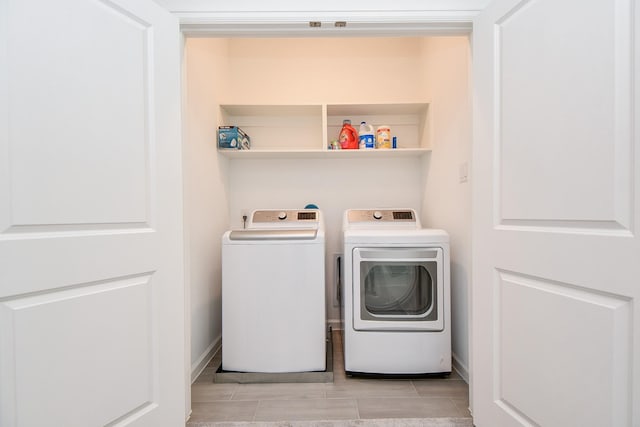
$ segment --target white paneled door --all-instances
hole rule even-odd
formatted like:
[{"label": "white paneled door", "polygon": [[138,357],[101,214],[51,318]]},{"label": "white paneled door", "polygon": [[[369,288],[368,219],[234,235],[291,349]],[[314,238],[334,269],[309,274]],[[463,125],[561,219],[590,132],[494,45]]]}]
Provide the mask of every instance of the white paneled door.
[{"label": "white paneled door", "polygon": [[179,109],[180,51],[177,20],[151,1],[95,0],[0,0],[0,259],[0,426],[79,426],[124,425],[172,426],[184,424],[185,389],[184,378],[184,317]]},{"label": "white paneled door", "polygon": [[640,3],[632,0],[496,0],[477,19],[472,33],[476,99],[474,154],[474,198],[472,342],[473,353],[472,404],[476,426],[640,426],[640,283],[640,190],[639,95]]}]

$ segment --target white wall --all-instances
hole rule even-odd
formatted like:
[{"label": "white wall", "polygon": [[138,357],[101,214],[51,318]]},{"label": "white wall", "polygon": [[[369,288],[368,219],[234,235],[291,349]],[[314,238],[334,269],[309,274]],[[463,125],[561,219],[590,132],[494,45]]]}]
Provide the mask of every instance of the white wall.
[{"label": "white wall", "polygon": [[184,145],[185,203],[185,231],[187,238],[186,270],[190,296],[191,324],[191,365],[192,375],[197,374],[221,342],[221,265],[220,260],[221,236],[228,227],[228,211],[227,182],[228,178],[227,159],[217,155],[216,124],[218,111],[219,97],[225,93],[227,87],[223,84],[227,79],[227,42],[219,39],[187,39],[185,55],[186,83],[185,139]]},{"label": "white wall", "polygon": [[423,226],[446,229],[450,235],[451,254],[452,328],[452,347],[455,365],[463,375],[468,375],[469,359],[468,329],[469,315],[468,305],[471,265],[471,186],[469,182],[459,182],[460,167],[466,163],[470,177],[471,143],[472,139],[471,118],[471,96],[469,80],[470,54],[468,38],[464,37],[424,39],[424,65],[427,89],[432,101],[431,111],[432,127],[432,150],[425,173],[425,190],[422,211]]}]

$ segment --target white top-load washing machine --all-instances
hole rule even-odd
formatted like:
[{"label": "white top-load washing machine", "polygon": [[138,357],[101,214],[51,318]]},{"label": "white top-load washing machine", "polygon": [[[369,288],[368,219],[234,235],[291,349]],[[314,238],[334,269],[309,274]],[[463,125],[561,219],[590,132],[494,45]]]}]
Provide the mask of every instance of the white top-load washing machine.
[{"label": "white top-load washing machine", "polygon": [[344,256],[342,278],[341,301],[345,371],[352,374],[412,375],[427,374],[447,374],[451,372],[451,342],[449,238],[444,230],[422,228],[414,210],[410,209],[352,209],[345,212],[343,220]]},{"label": "white top-load washing machine", "polygon": [[325,256],[325,237],[323,220],[320,211],[315,209],[299,210],[257,210],[252,213],[245,229],[227,231],[222,237],[222,369],[226,371],[276,373],[287,372],[323,371],[326,367]]}]

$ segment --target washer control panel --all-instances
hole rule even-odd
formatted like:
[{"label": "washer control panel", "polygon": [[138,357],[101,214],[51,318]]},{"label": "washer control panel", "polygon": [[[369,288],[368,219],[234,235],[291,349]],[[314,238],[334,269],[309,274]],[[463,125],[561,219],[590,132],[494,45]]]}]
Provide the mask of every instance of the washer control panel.
[{"label": "washer control panel", "polygon": [[252,221],[254,224],[261,223],[280,223],[285,222],[289,223],[293,222],[310,223],[318,222],[319,218],[318,211],[312,210],[257,210],[253,212]]},{"label": "washer control panel", "polygon": [[366,222],[407,222],[416,223],[416,218],[415,213],[412,209],[402,210],[381,209],[377,210],[349,210],[347,216],[349,223]]}]

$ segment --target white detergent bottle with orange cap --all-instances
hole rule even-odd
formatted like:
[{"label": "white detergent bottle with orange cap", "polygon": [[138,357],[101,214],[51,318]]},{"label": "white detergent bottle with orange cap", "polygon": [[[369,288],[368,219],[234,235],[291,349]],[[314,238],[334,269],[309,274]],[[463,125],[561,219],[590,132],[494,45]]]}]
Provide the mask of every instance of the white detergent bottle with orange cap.
[{"label": "white detergent bottle with orange cap", "polygon": [[355,128],[351,125],[351,121],[347,119],[343,120],[343,125],[339,135],[339,142],[342,149],[358,149],[359,141],[358,134]]}]

